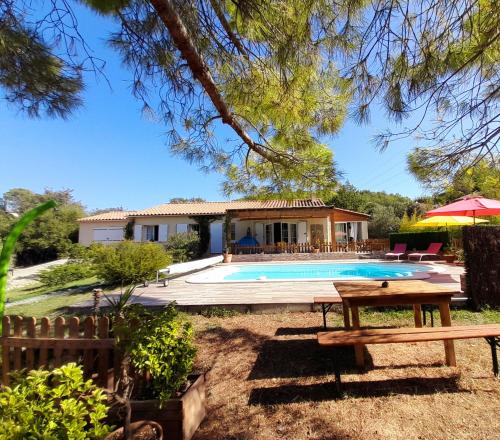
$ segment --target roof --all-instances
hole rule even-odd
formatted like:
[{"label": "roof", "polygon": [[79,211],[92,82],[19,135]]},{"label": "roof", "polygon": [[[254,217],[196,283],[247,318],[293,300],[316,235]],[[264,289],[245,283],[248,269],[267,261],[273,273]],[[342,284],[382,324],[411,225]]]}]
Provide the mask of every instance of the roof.
[{"label": "roof", "polygon": [[304,199],[302,200],[277,200],[255,201],[240,201],[218,202],[177,203],[171,203],[159,205],[151,208],[134,212],[131,216],[135,217],[150,216],[208,215],[223,215],[229,210],[260,209],[308,208],[322,208],[327,207],[321,199]]},{"label": "roof", "polygon": [[95,215],[82,218],[78,219],[79,222],[89,222],[112,221],[125,221],[128,217],[134,213],[134,211],[111,211],[102,213]]},{"label": "roof", "polygon": [[[215,202],[172,203],[163,204],[142,210],[134,211],[112,211],[91,216],[79,219],[80,222],[121,221],[125,221],[131,217],[177,216],[216,215],[225,215],[227,211],[250,210],[263,210],[296,209],[318,208],[321,209],[333,209],[333,207],[326,206],[321,199],[301,199],[299,200],[262,200]],[[334,208],[337,211],[342,211],[355,214],[369,218],[369,215],[344,209]]]}]

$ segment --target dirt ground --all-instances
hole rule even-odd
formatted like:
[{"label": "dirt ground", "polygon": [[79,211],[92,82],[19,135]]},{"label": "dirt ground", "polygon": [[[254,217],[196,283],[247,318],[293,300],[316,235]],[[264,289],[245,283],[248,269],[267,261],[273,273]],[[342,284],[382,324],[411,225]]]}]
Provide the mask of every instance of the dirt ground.
[{"label": "dirt ground", "polygon": [[[444,351],[442,342],[411,344],[372,345],[367,347],[368,368],[362,373],[354,368],[354,356],[352,348],[326,349],[318,347],[315,337],[322,320],[321,313],[291,313],[268,315],[240,315],[222,318],[197,316],[193,318],[197,332],[197,367],[208,371],[207,395],[208,415],[195,436],[194,440],[307,439],[321,440],[346,439],[374,440],[381,439],[490,439],[500,439],[500,381],[493,378],[489,345],[482,339],[455,341],[458,368],[443,367]],[[388,318],[384,325],[411,325],[411,315]],[[339,395],[335,385],[334,366],[337,362],[342,372],[343,395]]]}]

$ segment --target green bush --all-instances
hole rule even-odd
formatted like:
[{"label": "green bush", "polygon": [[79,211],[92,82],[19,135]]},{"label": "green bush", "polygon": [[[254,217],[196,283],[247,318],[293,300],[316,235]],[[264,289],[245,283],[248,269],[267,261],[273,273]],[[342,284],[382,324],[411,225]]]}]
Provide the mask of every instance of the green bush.
[{"label": "green bush", "polygon": [[171,305],[159,313],[148,311],[141,307],[131,306],[127,310],[125,323],[136,321],[142,323],[131,331],[128,350],[132,366],[137,371],[143,373],[149,373],[151,379],[148,386],[144,389],[145,395],[138,397],[159,399],[162,403],[173,396],[187,382],[187,377],[191,373],[196,352],[193,342],[193,329],[191,323]]},{"label": "green bush", "polygon": [[78,280],[95,276],[95,268],[92,264],[81,262],[79,263],[75,262],[71,262],[61,265],[54,266],[41,272],[38,276],[39,281],[43,284],[50,287],[59,286]]},{"label": "green bush", "polygon": [[178,233],[170,236],[165,246],[166,250],[172,255],[173,261],[176,263],[189,261],[195,258],[199,253],[200,239],[197,233],[193,232],[187,233]]},{"label": "green bush", "polygon": [[389,234],[391,250],[393,249],[395,243],[407,243],[407,250],[426,250],[431,243],[443,243],[443,249],[449,247],[450,243],[450,235],[448,231],[431,231],[427,232],[411,232],[393,233]]},{"label": "green bush", "polygon": [[171,264],[172,260],[165,250],[163,246],[153,243],[134,243],[129,241],[125,241],[115,246],[107,246],[101,245],[92,247],[91,253],[92,253],[91,259],[95,265],[97,276],[104,281],[111,284],[132,284],[146,281],[154,277],[157,271]]},{"label": "green bush", "polygon": [[34,370],[17,377],[11,387],[4,387],[0,393],[0,438],[14,440],[35,439],[70,440],[102,439],[111,431],[111,427],[106,426],[103,422],[107,415],[108,409],[105,403],[106,397],[103,391],[95,386],[91,380],[84,381],[82,369],[72,362],[52,371]]}]

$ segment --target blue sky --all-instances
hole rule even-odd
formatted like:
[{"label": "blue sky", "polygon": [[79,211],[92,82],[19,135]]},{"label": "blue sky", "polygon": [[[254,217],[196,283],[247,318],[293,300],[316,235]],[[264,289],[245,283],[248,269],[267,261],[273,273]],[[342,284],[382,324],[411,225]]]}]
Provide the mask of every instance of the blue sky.
[{"label": "blue sky", "polygon": [[[90,209],[121,206],[127,209],[139,209],[165,202],[174,197],[202,197],[208,200],[222,200],[220,186],[222,178],[216,174],[205,174],[192,165],[171,155],[165,142],[165,126],[141,117],[141,105],[130,94],[130,73],[120,63],[119,57],[105,45],[104,38],[112,28],[112,22],[79,8],[80,30],[98,56],[106,60],[105,74],[112,85],[112,90],[103,78],[87,75],[84,95],[85,105],[67,120],[47,119],[30,119],[4,104],[0,105],[0,153],[3,160],[0,176],[0,194],[14,187],[24,187],[40,193],[45,188],[59,189],[69,188],[74,190],[74,196]],[[384,153],[376,152],[371,140],[378,130],[389,126],[384,112],[374,109],[370,125],[359,126],[349,121],[337,136],[328,140],[340,169],[348,180],[360,189],[394,192],[413,197],[423,194],[423,189],[406,170],[406,155],[411,147],[411,139],[392,146]]]}]

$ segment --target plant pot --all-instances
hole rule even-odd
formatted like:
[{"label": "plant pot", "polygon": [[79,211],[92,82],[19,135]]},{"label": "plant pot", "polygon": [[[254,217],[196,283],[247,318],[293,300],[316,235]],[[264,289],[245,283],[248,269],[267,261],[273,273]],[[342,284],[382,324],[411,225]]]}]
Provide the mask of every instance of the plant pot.
[{"label": "plant pot", "polygon": [[[163,440],[163,430],[160,424],[156,422],[148,420],[143,420],[131,423],[130,427],[133,439],[142,440]],[[105,436],[105,440],[124,440],[123,426],[122,427]]]},{"label": "plant pot", "polygon": [[232,259],[232,254],[226,253],[224,254],[223,255],[223,263],[231,263]]},{"label": "plant pot", "polygon": [[313,248],[313,253],[319,253],[320,249],[318,248]]},{"label": "plant pot", "polygon": [[131,400],[132,414],[132,421],[140,420],[146,418],[158,422],[161,426],[165,434],[165,438],[169,440],[190,440],[205,417],[206,413],[205,402],[205,380],[204,374],[199,375],[193,375],[189,377],[191,384],[182,397],[170,399],[160,409],[158,400],[147,400],[143,401]]},{"label": "plant pot", "polygon": [[453,263],[455,260],[456,256],[454,255],[443,255],[443,259],[444,259],[446,263]]}]

